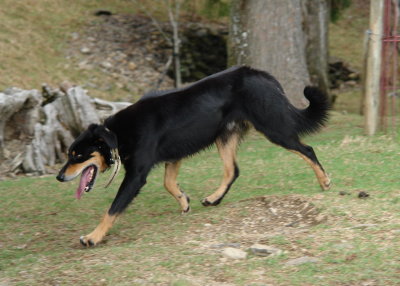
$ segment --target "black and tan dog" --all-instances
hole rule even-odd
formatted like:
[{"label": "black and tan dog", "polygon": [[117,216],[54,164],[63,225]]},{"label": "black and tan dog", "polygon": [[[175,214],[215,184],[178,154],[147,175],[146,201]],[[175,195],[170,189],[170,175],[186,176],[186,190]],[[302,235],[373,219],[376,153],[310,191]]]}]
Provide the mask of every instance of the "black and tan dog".
[{"label": "black and tan dog", "polygon": [[224,172],[221,184],[215,192],[202,200],[203,206],[214,206],[220,203],[239,174],[235,158],[238,145],[250,124],[272,142],[300,155],[313,169],[321,186],[325,191],[330,185],[330,180],[317,158],[312,148],[301,143],[299,139],[300,135],[317,131],[327,119],[328,103],[326,96],[315,88],[306,87],[303,94],[311,102],[308,108],[300,110],[289,103],[280,84],[268,73],[247,67],[235,67],[215,74],[184,88],[147,94],[141,100],[110,117],[101,125],[93,124],[76,139],[69,149],[68,161],[56,178],[60,181],[68,181],[82,174],[76,195],[79,199],[83,192],[92,188],[97,175],[114,165],[113,178],[118,171],[121,161],[125,169],[125,177],[111,206],[95,230],[79,240],[86,246],[98,244],[113,224],[118,215],[125,209],[142,188],[151,169],[160,162],[165,162],[165,187],[179,203],[183,212],[189,212],[189,197],[178,187],[177,178],[182,158],[192,155],[215,143],[223,162]]}]

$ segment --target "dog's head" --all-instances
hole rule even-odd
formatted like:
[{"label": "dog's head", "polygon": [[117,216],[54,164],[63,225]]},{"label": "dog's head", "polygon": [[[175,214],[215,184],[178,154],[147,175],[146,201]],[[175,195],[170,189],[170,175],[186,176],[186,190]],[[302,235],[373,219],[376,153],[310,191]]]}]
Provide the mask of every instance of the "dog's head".
[{"label": "dog's head", "polygon": [[[117,149],[117,139],[114,133],[113,133],[102,125],[92,124],[72,143],[68,151],[68,160],[58,174],[57,179],[62,182],[69,181],[75,178],[82,173],[79,185],[76,192],[76,196],[79,200],[85,190],[87,192],[93,188],[96,178],[99,172],[103,172],[115,164],[119,165],[119,159]],[[110,178],[110,183],[118,170]]]}]

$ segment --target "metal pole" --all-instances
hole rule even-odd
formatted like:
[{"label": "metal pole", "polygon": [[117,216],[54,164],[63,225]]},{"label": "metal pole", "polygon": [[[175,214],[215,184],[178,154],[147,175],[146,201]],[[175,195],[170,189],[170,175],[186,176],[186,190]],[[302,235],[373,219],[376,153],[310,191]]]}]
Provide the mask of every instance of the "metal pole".
[{"label": "metal pole", "polygon": [[393,75],[392,82],[392,89],[393,95],[390,100],[391,100],[391,105],[392,109],[391,113],[392,121],[392,130],[395,135],[396,131],[396,101],[397,85],[398,63],[398,52],[397,47],[399,40],[398,36],[396,35],[397,33],[398,22],[399,10],[397,4],[396,6],[397,2],[396,0],[393,4],[393,16],[392,14],[393,20],[393,37],[398,38],[392,43],[393,47],[393,62],[392,71]]}]

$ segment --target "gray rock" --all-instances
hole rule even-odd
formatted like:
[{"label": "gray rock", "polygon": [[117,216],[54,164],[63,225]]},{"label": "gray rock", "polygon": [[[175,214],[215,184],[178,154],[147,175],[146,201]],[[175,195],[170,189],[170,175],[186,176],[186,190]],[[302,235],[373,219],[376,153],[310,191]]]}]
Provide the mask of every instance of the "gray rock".
[{"label": "gray rock", "polygon": [[214,244],[210,245],[210,248],[218,249],[223,248],[229,247],[234,248],[240,248],[241,244],[239,243],[221,243],[219,244]]},{"label": "gray rock", "polygon": [[85,60],[78,63],[78,68],[82,70],[88,70],[92,69],[92,65],[90,64]]},{"label": "gray rock", "polygon": [[365,229],[370,227],[374,227],[378,225],[376,224],[358,224],[360,225],[356,225],[349,228],[352,229]]},{"label": "gray rock", "polygon": [[317,258],[315,257],[303,256],[305,257],[295,258],[297,259],[292,259],[286,262],[285,265],[290,266],[294,266],[301,265],[307,263],[317,263],[321,261]]},{"label": "gray rock", "polygon": [[227,257],[225,258],[236,259],[246,259],[247,255],[247,253],[239,249],[230,247],[226,247],[228,248],[224,248],[222,252],[223,256]]},{"label": "gray rock", "polygon": [[113,66],[110,62],[106,61],[104,61],[100,64],[101,66],[102,67],[108,69],[112,68]]},{"label": "gray rock", "polygon": [[284,252],[282,250],[271,246],[259,244],[254,244],[248,249],[254,254],[260,256],[275,256],[280,255]]},{"label": "gray rock", "polygon": [[82,54],[90,54],[91,53],[91,49],[87,47],[82,47],[80,50]]}]

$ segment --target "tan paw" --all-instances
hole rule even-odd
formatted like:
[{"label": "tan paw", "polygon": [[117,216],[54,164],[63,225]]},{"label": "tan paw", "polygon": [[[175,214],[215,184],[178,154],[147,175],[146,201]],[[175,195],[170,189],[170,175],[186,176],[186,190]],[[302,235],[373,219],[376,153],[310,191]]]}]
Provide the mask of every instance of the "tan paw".
[{"label": "tan paw", "polygon": [[324,191],[328,191],[331,187],[331,181],[328,177],[321,185],[321,187]]},{"label": "tan paw", "polygon": [[190,207],[190,199],[188,195],[180,189],[180,190],[182,194],[179,198],[179,200],[182,210],[181,214],[183,215],[188,213],[189,212],[191,208]]},{"label": "tan paw", "polygon": [[81,236],[80,238],[80,242],[83,246],[88,247],[94,246],[101,242],[102,238],[103,237],[98,237],[91,234],[90,234],[86,236]]}]

